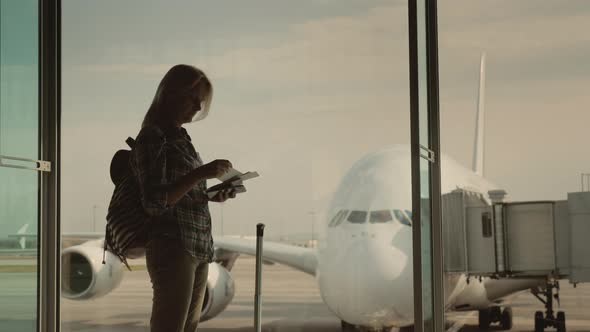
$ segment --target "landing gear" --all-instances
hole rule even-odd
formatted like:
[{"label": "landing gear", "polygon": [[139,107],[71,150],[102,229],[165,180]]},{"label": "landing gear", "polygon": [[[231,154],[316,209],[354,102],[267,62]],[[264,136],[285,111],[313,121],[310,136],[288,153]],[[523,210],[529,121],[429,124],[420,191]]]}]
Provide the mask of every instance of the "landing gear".
[{"label": "landing gear", "polygon": [[513,319],[512,308],[508,307],[507,307],[502,310],[501,318],[500,319],[500,325],[503,331],[504,330],[511,330],[513,326]]},{"label": "landing gear", "polygon": [[491,307],[485,309],[479,310],[479,330],[489,330],[492,323],[499,322],[502,330],[510,330],[513,325],[513,320],[512,309],[509,307],[504,308],[503,310],[499,307]]},{"label": "landing gear", "polygon": [[487,308],[485,309],[479,310],[479,330],[489,330],[490,326],[492,322],[492,308]]},{"label": "landing gear", "polygon": [[559,311],[557,315],[557,320],[558,324],[557,328],[557,332],[566,332],[566,326],[565,324],[566,320],[565,313],[561,311]]},{"label": "landing gear", "polygon": [[566,320],[565,313],[561,311],[557,312],[557,316],[554,316],[553,305],[553,299],[557,300],[559,305],[559,281],[549,281],[544,289],[536,289],[532,291],[533,295],[539,299],[545,306],[546,310],[545,314],[541,311],[537,311],[535,314],[535,332],[544,332],[545,327],[553,327],[557,329],[557,332],[566,332]]}]

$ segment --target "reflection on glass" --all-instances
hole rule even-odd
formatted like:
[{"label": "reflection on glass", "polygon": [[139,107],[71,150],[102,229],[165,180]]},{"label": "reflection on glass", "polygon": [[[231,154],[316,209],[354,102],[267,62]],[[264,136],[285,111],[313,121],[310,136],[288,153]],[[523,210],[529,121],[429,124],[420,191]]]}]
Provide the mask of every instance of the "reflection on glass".
[{"label": "reflection on glass", "polygon": [[[131,260],[132,272],[124,271],[112,281],[94,289],[84,283],[88,272],[95,279],[111,267],[117,273],[115,260],[102,267],[100,245],[75,235],[96,233],[100,236],[113,187],[108,177],[108,165],[115,151],[124,147],[125,138],[137,135],[143,115],[164,72],[173,64],[185,62],[203,69],[211,79],[215,92],[210,113],[206,120],[185,126],[204,162],[228,158],[238,171],[258,171],[261,177],[247,181],[247,192],[221,205],[210,202],[214,239],[218,248],[218,261],[210,267],[210,283],[204,300],[202,330],[240,330],[252,327],[253,306],[254,260],[246,254],[235,256],[227,245],[230,240],[252,249],[255,224],[265,222],[265,251],[276,250],[263,267],[262,316],[264,329],[320,331],[350,330],[353,325],[371,328],[413,325],[411,228],[392,222],[391,209],[411,210],[411,182],[409,141],[407,5],[389,1],[281,2],[266,0],[167,3],[136,1],[102,1],[81,3],[76,0],[63,1],[63,132],[62,223],[64,252],[70,253],[65,265],[61,331],[130,331],[145,329],[149,323],[152,290],[143,259]],[[269,242],[279,242],[292,247],[272,246]],[[81,196],[79,188],[88,188]]]},{"label": "reflection on glass", "polygon": [[[37,330],[37,300],[38,296],[37,277],[38,179],[37,172],[19,169],[0,167],[0,331],[14,331],[33,332]],[[37,159],[38,151],[38,1],[24,0],[22,1],[0,1],[0,155],[24,158]],[[6,163],[19,164],[5,160]]]}]

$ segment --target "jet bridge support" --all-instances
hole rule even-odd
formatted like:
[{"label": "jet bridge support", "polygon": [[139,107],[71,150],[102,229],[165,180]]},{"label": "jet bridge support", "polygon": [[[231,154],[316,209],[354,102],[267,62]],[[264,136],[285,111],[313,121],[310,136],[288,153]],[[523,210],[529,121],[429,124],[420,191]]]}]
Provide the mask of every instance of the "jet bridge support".
[{"label": "jet bridge support", "polygon": [[559,301],[559,280],[567,279],[573,284],[590,282],[590,247],[587,242],[590,235],[590,192],[568,193],[568,200],[560,201],[509,202],[504,202],[505,191],[489,191],[489,200],[479,193],[462,189],[443,195],[443,232],[445,247],[445,269],[447,273],[465,273],[470,278],[530,278],[546,280],[545,287],[533,290],[533,294],[545,305],[545,312],[538,311],[535,315],[535,332],[542,332],[547,327],[555,327],[560,332],[566,332],[565,313],[559,311],[556,316],[553,307],[555,300]]},{"label": "jet bridge support", "polygon": [[552,327],[556,328],[558,332],[566,332],[566,322],[565,313],[562,311],[557,312],[556,316],[554,315],[553,304],[554,299],[559,302],[559,281],[555,280],[550,280],[542,290],[532,290],[533,295],[543,303],[546,309],[545,314],[541,311],[537,311],[535,314],[535,332],[543,331],[547,327]]}]

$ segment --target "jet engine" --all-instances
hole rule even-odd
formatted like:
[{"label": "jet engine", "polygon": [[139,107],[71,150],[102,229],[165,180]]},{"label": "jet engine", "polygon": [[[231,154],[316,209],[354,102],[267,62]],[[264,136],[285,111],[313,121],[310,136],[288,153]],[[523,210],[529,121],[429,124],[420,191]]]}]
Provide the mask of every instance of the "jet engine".
[{"label": "jet engine", "polygon": [[235,286],[233,278],[227,269],[217,263],[210,263],[209,268],[208,279],[201,314],[201,321],[205,321],[215,317],[225,310],[234,297],[235,291]]},{"label": "jet engine", "polygon": [[[107,251],[105,258],[106,263],[102,264],[103,251],[102,246],[102,241],[98,240],[85,243],[81,245],[70,247],[64,250],[62,254],[62,297],[74,300],[86,300],[101,297],[111,292],[121,283],[126,268],[115,255]],[[209,267],[208,276],[202,309],[201,322],[214,318],[226,309],[233,299],[235,292],[235,283],[229,271],[219,263],[211,263]]]},{"label": "jet engine", "polygon": [[62,278],[61,280],[62,296],[69,299],[78,300],[84,300],[101,297],[107,294],[116,288],[121,282],[126,268],[120,261],[118,257],[107,251],[105,257],[105,264],[102,264],[103,255],[102,242],[101,240],[87,242],[81,245],[70,247],[66,249],[62,252]]}]

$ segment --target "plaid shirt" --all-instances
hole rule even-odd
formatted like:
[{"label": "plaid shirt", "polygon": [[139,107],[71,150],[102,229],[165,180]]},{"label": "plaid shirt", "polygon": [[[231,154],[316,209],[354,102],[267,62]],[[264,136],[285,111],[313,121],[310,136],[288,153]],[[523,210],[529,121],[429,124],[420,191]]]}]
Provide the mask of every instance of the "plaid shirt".
[{"label": "plaid shirt", "polygon": [[176,204],[169,206],[167,200],[166,186],[174,183],[189,172],[203,164],[202,160],[192,145],[190,137],[184,128],[174,129],[165,133],[159,128],[155,126],[145,126],[139,133],[130,160],[133,172],[138,180],[143,206],[148,215],[153,217],[151,222],[174,222],[178,224],[180,233],[180,239],[185,249],[193,256],[200,260],[211,262],[213,257],[213,241],[211,233],[211,219],[207,200],[202,198],[206,188],[206,181],[201,181],[179,200]]}]

